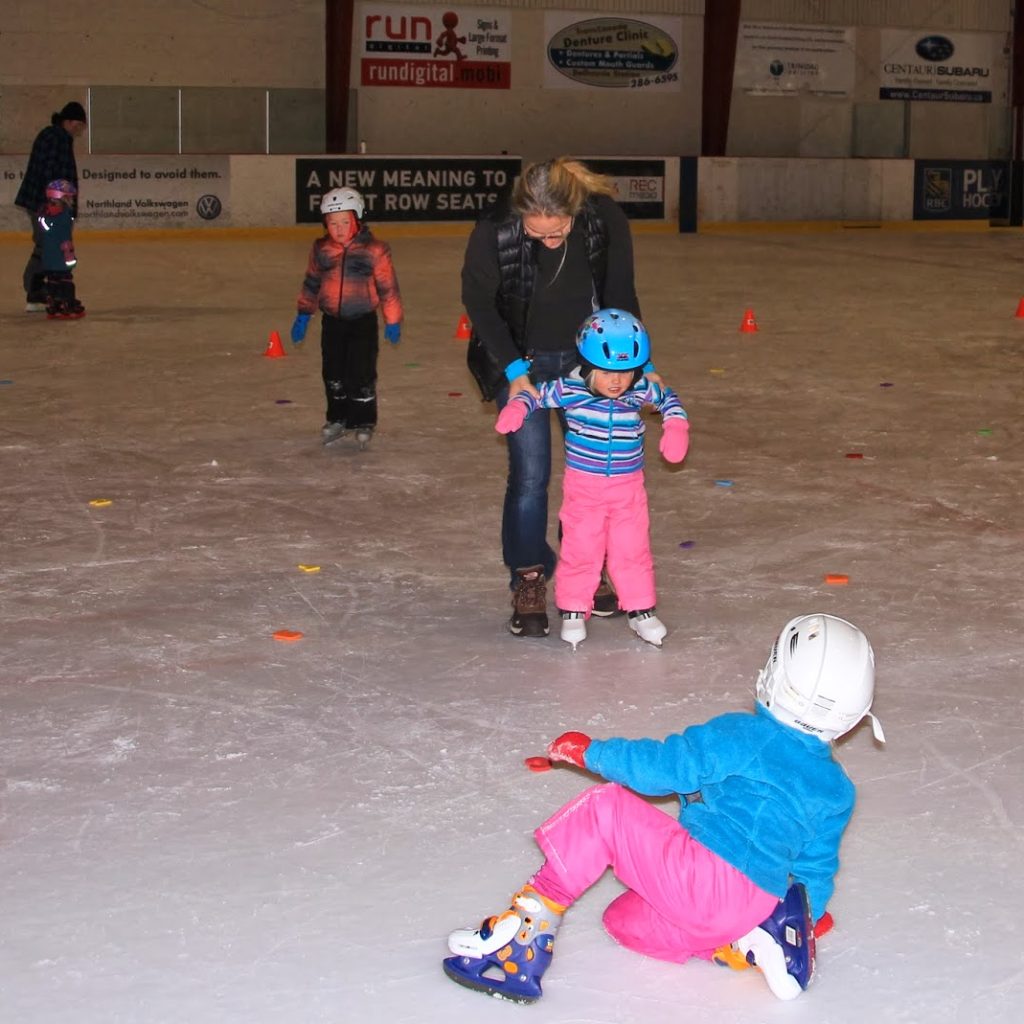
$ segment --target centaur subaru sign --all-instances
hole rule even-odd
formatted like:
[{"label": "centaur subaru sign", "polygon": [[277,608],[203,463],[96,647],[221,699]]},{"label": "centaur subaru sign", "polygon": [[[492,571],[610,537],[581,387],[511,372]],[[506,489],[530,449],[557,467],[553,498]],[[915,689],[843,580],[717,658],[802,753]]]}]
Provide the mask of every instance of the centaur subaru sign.
[{"label": "centaur subaru sign", "polygon": [[996,33],[910,34],[900,30],[882,30],[881,35],[881,58],[879,98],[896,100],[988,103],[1005,100],[1007,69],[1002,36]]}]

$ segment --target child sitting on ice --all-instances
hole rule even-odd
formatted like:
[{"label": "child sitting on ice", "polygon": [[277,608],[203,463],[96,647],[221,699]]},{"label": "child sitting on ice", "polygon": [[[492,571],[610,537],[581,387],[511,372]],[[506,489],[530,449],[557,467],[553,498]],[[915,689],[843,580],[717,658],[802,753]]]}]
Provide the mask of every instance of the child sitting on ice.
[{"label": "child sitting on ice", "polygon": [[[864,634],[849,622],[826,614],[794,617],[780,633],[757,680],[755,711],[726,713],[663,739],[592,739],[579,732],[563,733],[548,746],[548,756],[606,777],[612,783],[593,786],[554,814],[534,834],[547,861],[514,896],[509,910],[449,935],[445,973],[458,983],[511,1001],[532,1002],[542,995],[540,980],[551,961],[554,937],[568,908],[610,868],[627,888],[604,912],[604,926],[620,944],[651,957],[681,963],[694,956],[732,965],[745,959],[760,968],[772,992],[781,999],[795,998],[810,981],[814,967],[814,920],[822,917],[833,892],[840,841],[854,806],[855,788],[833,756],[831,743],[870,716],[876,739],[885,740],[871,711],[874,689],[874,654]],[[681,795],[678,822],[637,795]]]}]

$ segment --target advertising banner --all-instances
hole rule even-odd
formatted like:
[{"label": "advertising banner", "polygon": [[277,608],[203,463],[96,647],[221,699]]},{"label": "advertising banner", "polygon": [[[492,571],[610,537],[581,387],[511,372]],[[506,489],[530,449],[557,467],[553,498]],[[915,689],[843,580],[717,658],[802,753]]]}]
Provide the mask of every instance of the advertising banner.
[{"label": "advertising banner", "polygon": [[1009,196],[1010,182],[1009,163],[1005,161],[973,160],[915,160],[914,185],[914,220],[1006,219],[1009,215]]},{"label": "advertising banner", "polygon": [[1006,59],[1003,54],[1003,36],[994,33],[932,32],[925,31],[909,34],[903,30],[881,30],[880,99],[982,103],[1005,102],[1007,71]]},{"label": "advertising banner", "polygon": [[819,25],[797,25],[754,22],[743,22],[739,25],[733,86],[753,95],[798,95],[803,94],[847,98],[853,94],[855,79],[855,29],[846,27]]},{"label": "advertising banner", "polygon": [[[78,227],[102,229],[133,228],[191,228],[213,226],[230,226],[229,196],[230,178],[228,157],[184,156],[86,156],[77,159],[79,179]],[[26,222],[24,213],[12,205],[27,163],[27,156],[1,156],[0,161],[0,230],[22,229]]]},{"label": "advertising banner", "polygon": [[319,207],[322,195],[333,188],[351,187],[363,194],[367,204],[366,218],[375,222],[394,221],[476,221],[483,211],[508,193],[520,169],[520,158],[443,158],[422,157],[408,158],[326,157],[296,159],[296,223],[320,223]]},{"label": "advertising banner", "polygon": [[679,66],[682,31],[682,18],[644,15],[639,19],[583,14],[576,12],[546,12],[544,22],[546,55],[543,84],[548,88],[614,88],[681,91],[681,79]]},{"label": "advertising banner", "polygon": [[613,180],[617,188],[616,200],[631,220],[659,220],[665,218],[665,161],[657,159],[612,159],[584,157],[580,159],[592,170]]},{"label": "advertising banner", "polygon": [[505,8],[451,7],[364,3],[359,6],[360,35],[356,43],[361,85],[365,87],[389,87],[483,89],[509,89],[511,80],[511,12]]}]

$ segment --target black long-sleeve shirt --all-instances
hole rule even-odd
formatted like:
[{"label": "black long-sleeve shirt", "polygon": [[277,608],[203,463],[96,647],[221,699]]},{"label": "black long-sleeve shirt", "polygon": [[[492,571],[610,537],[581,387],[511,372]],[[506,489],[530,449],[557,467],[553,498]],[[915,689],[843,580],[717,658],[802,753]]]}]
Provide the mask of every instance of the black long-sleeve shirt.
[{"label": "black long-sleeve shirt", "polygon": [[[583,228],[578,218],[566,240],[563,259],[563,246],[550,249],[541,242],[529,240],[523,244],[532,245],[537,266],[524,343],[524,352],[574,350],[576,334],[583,320],[593,311],[595,298],[604,308],[621,308],[640,316],[634,281],[633,250],[628,220],[619,206],[609,197],[597,196],[593,200],[598,214],[608,229],[607,267],[603,289],[596,295],[587,254]],[[509,328],[497,310],[496,299],[501,287],[496,222],[484,219],[476,225],[468,240],[462,272],[462,299],[469,318],[485,347],[503,369],[522,357]]]},{"label": "black long-sleeve shirt", "polygon": [[[14,201],[15,205],[34,213],[46,202],[45,189],[50,182],[60,179],[68,180],[77,187],[78,182],[77,167],[73,148],[74,138],[59,124],[52,124],[40,132],[34,141],[25,173]],[[72,209],[77,212],[77,202]]]}]

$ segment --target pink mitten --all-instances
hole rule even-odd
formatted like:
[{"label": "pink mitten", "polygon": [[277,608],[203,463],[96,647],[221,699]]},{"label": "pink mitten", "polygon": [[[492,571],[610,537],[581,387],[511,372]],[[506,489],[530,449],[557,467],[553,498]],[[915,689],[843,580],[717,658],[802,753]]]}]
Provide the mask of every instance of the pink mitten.
[{"label": "pink mitten", "polygon": [[687,452],[689,443],[689,423],[687,419],[675,417],[663,421],[663,432],[659,447],[662,454],[667,461],[674,463],[682,462]]},{"label": "pink mitten", "polygon": [[584,760],[584,755],[591,742],[591,738],[585,734],[575,731],[570,731],[562,734],[549,744],[547,752],[550,760],[570,763],[580,767],[585,767]]},{"label": "pink mitten", "polygon": [[517,431],[523,424],[528,414],[527,406],[523,402],[512,400],[507,403],[498,416],[495,427],[496,431],[502,434],[506,434]]}]

